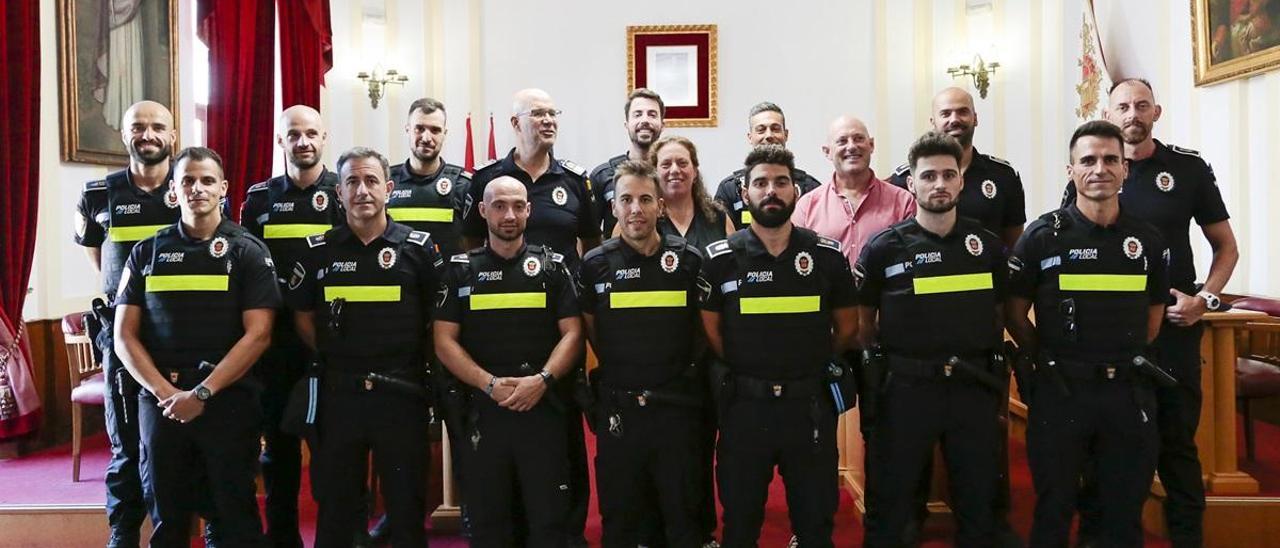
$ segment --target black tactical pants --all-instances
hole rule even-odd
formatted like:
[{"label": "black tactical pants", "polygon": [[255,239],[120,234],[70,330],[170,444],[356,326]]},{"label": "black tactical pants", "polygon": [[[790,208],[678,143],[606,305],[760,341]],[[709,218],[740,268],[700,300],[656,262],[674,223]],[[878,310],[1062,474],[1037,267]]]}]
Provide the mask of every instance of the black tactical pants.
[{"label": "black tactical pants", "polygon": [[319,506],[316,548],[350,546],[353,538],[367,527],[365,499],[370,452],[386,507],[390,542],[393,547],[421,547],[427,544],[425,529],[427,469],[429,464],[428,413],[426,399],[385,390],[359,391],[333,385],[326,377],[319,408],[319,446],[314,458]]},{"label": "black tactical pants", "polygon": [[[727,406],[721,420],[716,472],[724,519],[722,545],[728,548],[756,547],[762,526],[769,488],[776,466],[786,488],[786,499],[791,524],[800,545],[806,547],[831,547],[834,516],[838,506],[838,456],[835,436],[837,417],[827,399],[759,399],[738,397]],[[818,405],[820,412],[814,413],[812,405]]]},{"label": "black tactical pants", "polygon": [[868,509],[866,547],[892,547],[901,545],[903,528],[915,515],[917,507],[917,488],[936,443],[941,442],[951,484],[952,504],[958,524],[957,546],[991,546],[994,542],[995,522],[992,508],[999,476],[998,457],[1002,433],[996,416],[1000,395],[976,382],[960,378],[920,377],[892,374],[881,399],[872,458],[875,462],[875,481],[869,483],[869,500],[875,501]]},{"label": "black tactical pants", "polygon": [[[259,448],[259,427],[261,416],[257,392],[239,384],[224,390],[206,402],[203,413],[193,421],[184,424],[164,417],[155,397],[145,391],[138,399],[143,484],[149,499],[153,501],[151,516],[154,528],[151,539],[151,547],[189,547],[192,516],[197,513],[210,514],[216,519],[218,540],[222,546],[251,547],[265,546],[255,494],[255,463]],[[188,389],[196,382],[184,382],[180,387]]]},{"label": "black tactical pants", "polygon": [[105,386],[104,405],[104,421],[112,454],[105,471],[106,507],[110,534],[108,548],[138,547],[140,529],[148,511],[149,504],[144,502],[144,492],[140,476],[138,396],[139,387],[116,356],[112,344],[112,334],[104,331],[96,337],[103,355]]},{"label": "black tactical pants", "polygon": [[1131,379],[1065,379],[1071,395],[1066,396],[1044,372],[1037,376],[1029,407],[1027,434],[1028,457],[1037,498],[1030,543],[1031,547],[1066,547],[1082,474],[1089,459],[1094,463],[1100,517],[1096,539],[1100,546],[1142,546],[1141,512],[1153,479],[1159,445],[1155,411],[1148,387],[1135,387]]},{"label": "black tactical pants", "polygon": [[545,394],[542,401],[529,411],[517,412],[502,408],[482,392],[476,391],[472,400],[473,423],[464,444],[468,473],[464,487],[464,496],[470,516],[472,533],[471,546],[475,548],[504,548],[518,545],[514,539],[518,528],[525,541],[520,544],[531,548],[564,547],[569,535],[567,521],[570,500],[569,467],[566,451],[568,447],[565,412],[549,403],[550,393]]},{"label": "black tactical pants", "polygon": [[275,548],[299,548],[303,546],[298,523],[298,502],[301,474],[301,439],[280,429],[281,421],[293,386],[303,375],[310,359],[310,353],[291,332],[282,333],[277,329],[272,346],[263,354],[253,372],[261,379],[264,389],[261,400],[264,418],[262,426],[264,446],[260,459],[265,495],[265,512],[267,536]]},{"label": "black tactical pants", "polygon": [[669,548],[696,547],[703,543],[699,519],[702,419],[702,408],[655,403],[644,406],[624,405],[612,413],[604,413],[596,427],[598,452],[595,460],[604,547],[633,547],[647,543],[645,536],[654,533],[644,529],[649,517],[660,516],[665,531],[655,532]]}]

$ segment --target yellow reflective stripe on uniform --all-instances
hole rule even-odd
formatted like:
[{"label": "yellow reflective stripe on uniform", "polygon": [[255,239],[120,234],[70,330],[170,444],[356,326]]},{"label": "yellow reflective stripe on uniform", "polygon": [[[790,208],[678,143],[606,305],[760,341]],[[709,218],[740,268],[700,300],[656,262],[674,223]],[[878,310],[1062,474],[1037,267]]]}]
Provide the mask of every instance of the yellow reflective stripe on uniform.
[{"label": "yellow reflective stripe on uniform", "polygon": [[323,233],[332,228],[331,225],[323,224],[268,224],[263,227],[264,239],[279,239],[302,238]]},{"label": "yellow reflective stripe on uniform", "polygon": [[981,273],[914,278],[913,283],[914,293],[918,295],[962,292],[989,289],[993,289],[993,278],[990,272]]},{"label": "yellow reflective stripe on uniform", "polygon": [[401,302],[401,287],[397,285],[387,285],[385,286],[325,286],[325,301],[329,302],[341,298],[349,302]]},{"label": "yellow reflective stripe on uniform", "polygon": [[762,297],[742,297],[739,301],[741,314],[777,314],[818,312],[821,308],[821,296]]},{"label": "yellow reflective stripe on uniform", "polygon": [[164,225],[117,226],[111,226],[108,231],[109,239],[113,242],[119,242],[140,241],[151,236],[161,229],[171,225]]},{"label": "yellow reflective stripe on uniform", "polygon": [[469,298],[470,310],[527,309],[546,308],[546,294],[542,292],[521,292],[516,293],[472,294]]},{"label": "yellow reflective stripe on uniform", "polygon": [[388,214],[397,222],[413,221],[422,222],[452,222],[453,218],[453,210],[450,208],[426,207],[392,207],[388,209]]},{"label": "yellow reflective stripe on uniform", "polygon": [[145,292],[194,291],[227,291],[229,286],[229,275],[156,275],[146,276]]},{"label": "yellow reflective stripe on uniform", "polygon": [[741,220],[742,224],[751,224],[753,221],[753,216],[749,210],[743,209],[741,213]]},{"label": "yellow reflective stripe on uniform", "polygon": [[1143,274],[1133,275],[1111,274],[1060,274],[1059,279],[1059,289],[1063,291],[1144,291],[1147,285],[1147,276]]},{"label": "yellow reflective stripe on uniform", "polygon": [[610,294],[610,307],[614,309],[635,308],[686,307],[687,303],[687,292],[679,289],[674,291],[650,291],[616,292]]}]

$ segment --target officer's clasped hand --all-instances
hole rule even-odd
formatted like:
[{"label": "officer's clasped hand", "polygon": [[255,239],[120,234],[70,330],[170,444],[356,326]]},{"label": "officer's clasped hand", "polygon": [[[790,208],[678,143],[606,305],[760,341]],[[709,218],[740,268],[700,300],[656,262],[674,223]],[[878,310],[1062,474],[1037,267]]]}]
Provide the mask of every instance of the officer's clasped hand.
[{"label": "officer's clasped hand", "polygon": [[165,409],[162,413],[165,417],[183,424],[192,421],[199,417],[204,411],[204,403],[195,396],[194,391],[180,391],[158,402],[157,406]]},{"label": "officer's clasped hand", "polygon": [[[510,396],[504,400],[499,401],[500,406],[519,412],[530,411],[541,399],[547,389],[545,381],[537,374],[523,377],[502,379],[502,384],[509,384],[512,388]],[[494,396],[496,400],[499,387],[495,387]]]}]

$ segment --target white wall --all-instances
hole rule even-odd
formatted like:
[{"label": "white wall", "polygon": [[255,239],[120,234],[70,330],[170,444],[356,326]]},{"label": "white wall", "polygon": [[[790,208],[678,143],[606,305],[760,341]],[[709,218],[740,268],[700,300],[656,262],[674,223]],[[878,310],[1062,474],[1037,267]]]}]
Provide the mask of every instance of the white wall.
[{"label": "white wall", "polygon": [[[653,0],[642,5],[586,0],[331,0],[336,60],[320,96],[331,136],[326,158],[330,166],[342,150],[357,144],[372,146],[399,162],[407,155],[402,126],[409,102],[426,94],[444,100],[450,113],[446,159],[462,163],[465,114],[473,112],[477,158],[484,159],[488,112],[494,112],[499,155],[512,143],[508,122],[511,93],[523,87],[545,87],[564,111],[557,154],[589,168],[627,146],[620,108],[626,93],[625,27],[642,24],[718,24],[719,33],[719,127],[669,129],[698,143],[706,180],[713,184],[745,156],[746,111],[759,100],[772,100],[785,108],[798,165],[825,180],[830,171],[819,150],[828,120],[846,111],[864,118],[878,142],[872,166],[883,176],[902,161],[907,146],[928,124],[930,97],[953,82],[944,69],[969,59],[974,51],[989,51],[1001,64],[987,99],[978,101],[979,124],[976,144],[982,151],[1009,159],[1023,173],[1030,217],[1054,207],[1065,182],[1065,142],[1075,125],[1082,0],[996,0],[988,13],[966,14],[966,0],[858,0],[849,2],[741,0]],[[1279,259],[1269,223],[1280,202],[1267,177],[1280,170],[1280,71],[1204,88],[1193,87],[1189,10],[1185,2],[1126,0],[1130,11],[1146,14],[1140,24],[1131,26],[1132,43],[1151,45],[1141,64],[1166,112],[1154,131],[1161,140],[1200,150],[1215,168],[1241,244],[1242,260],[1228,288],[1229,292],[1280,295]],[[82,182],[106,174],[105,168],[59,162],[57,97],[51,92],[42,103],[40,223],[32,294],[25,312],[27,319],[55,317],[84,307],[97,286],[72,238],[72,209]],[[405,86],[391,89],[375,110],[354,73],[377,66],[399,69],[411,78]],[[42,0],[42,51],[55,52],[54,0]],[[41,87],[56,90],[57,61],[51,53],[42,64]],[[193,116],[189,75],[184,76],[179,111],[185,121]],[[1200,273],[1207,269],[1208,247],[1197,236]],[[182,55],[190,57],[190,34],[180,30]],[[182,30],[190,26],[188,2],[181,0]],[[191,142],[190,124],[183,124],[183,142]]]}]

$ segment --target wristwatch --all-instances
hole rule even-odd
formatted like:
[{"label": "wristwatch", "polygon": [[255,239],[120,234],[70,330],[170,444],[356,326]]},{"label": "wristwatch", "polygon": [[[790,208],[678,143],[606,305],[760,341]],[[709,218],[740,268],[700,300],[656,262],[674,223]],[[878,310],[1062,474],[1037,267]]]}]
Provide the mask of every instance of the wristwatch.
[{"label": "wristwatch", "polygon": [[204,384],[199,384],[193,389],[196,399],[203,402],[208,400],[212,395],[212,393]]},{"label": "wristwatch", "polygon": [[1195,295],[1205,300],[1208,310],[1216,312],[1221,309],[1223,304],[1218,296],[1208,291],[1200,291]]},{"label": "wristwatch", "polygon": [[542,369],[538,374],[542,379],[547,386],[550,387],[552,386],[555,379],[551,373],[545,369]]}]

